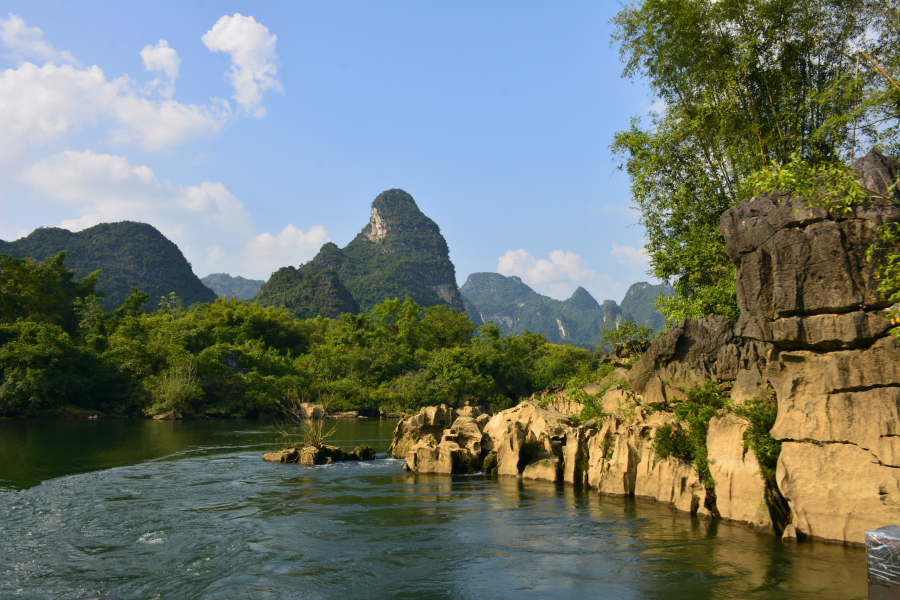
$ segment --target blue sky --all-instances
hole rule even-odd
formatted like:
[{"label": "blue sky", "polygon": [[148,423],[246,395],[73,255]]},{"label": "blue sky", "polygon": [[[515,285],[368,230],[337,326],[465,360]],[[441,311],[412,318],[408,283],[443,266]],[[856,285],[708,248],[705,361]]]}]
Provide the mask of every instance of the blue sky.
[{"label": "blue sky", "polygon": [[450,247],[460,285],[471,272],[492,271],[518,275],[536,290],[563,300],[580,284],[598,298],[620,300],[631,283],[649,279],[636,212],[630,209],[627,176],[616,171],[608,147],[615,131],[628,127],[630,117],[646,113],[652,102],[645,87],[622,78],[617,47],[610,47],[610,20],[620,5],[615,2],[335,2],[240,2],[5,2],[0,20],[0,239],[13,240],[40,226],[61,226],[76,230],[101,222],[131,220],[150,222],[179,245],[200,277],[215,271],[265,280],[277,267],[309,261],[326,240],[345,246],[368,221],[371,199],[388,188],[402,188],[413,195],[422,211],[438,223]]}]

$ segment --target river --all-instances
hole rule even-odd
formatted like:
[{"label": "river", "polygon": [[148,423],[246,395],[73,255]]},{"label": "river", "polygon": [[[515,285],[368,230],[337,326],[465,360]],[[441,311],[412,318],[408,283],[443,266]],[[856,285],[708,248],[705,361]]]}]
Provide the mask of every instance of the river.
[{"label": "river", "polygon": [[[341,599],[373,598],[534,599],[542,598],[641,599],[866,599],[865,550],[821,543],[786,544],[737,524],[694,519],[651,501],[604,496],[562,485],[483,476],[423,476],[402,472],[399,459],[312,467],[264,463],[260,454],[273,447],[270,422],[250,420],[173,421],[113,420],[86,421],[0,420],[0,598],[73,599],[104,592],[125,599]],[[332,442],[349,450],[364,442],[385,453],[396,420],[342,420]]]}]

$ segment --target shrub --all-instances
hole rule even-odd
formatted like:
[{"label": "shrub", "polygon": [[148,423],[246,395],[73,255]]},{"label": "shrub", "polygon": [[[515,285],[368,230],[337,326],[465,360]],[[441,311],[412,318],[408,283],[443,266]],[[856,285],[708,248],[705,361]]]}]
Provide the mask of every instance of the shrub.
[{"label": "shrub", "polygon": [[[708,467],[707,434],[710,420],[718,414],[718,410],[725,408],[728,400],[721,394],[720,384],[713,380],[707,380],[701,384],[686,388],[679,388],[685,395],[685,400],[675,406],[674,415],[680,422],[667,424],[657,430],[651,447],[657,458],[663,459],[673,456],[692,462],[699,477],[707,489],[712,490],[716,487]],[[686,430],[681,423],[687,424]]]},{"label": "shrub", "polygon": [[762,396],[747,400],[741,405],[733,405],[733,412],[737,415],[748,420],[750,424],[743,436],[744,448],[752,450],[756,456],[763,476],[772,485],[775,481],[775,473],[782,443],[771,436],[770,432],[775,422],[777,415],[777,402],[773,391],[770,387]]}]

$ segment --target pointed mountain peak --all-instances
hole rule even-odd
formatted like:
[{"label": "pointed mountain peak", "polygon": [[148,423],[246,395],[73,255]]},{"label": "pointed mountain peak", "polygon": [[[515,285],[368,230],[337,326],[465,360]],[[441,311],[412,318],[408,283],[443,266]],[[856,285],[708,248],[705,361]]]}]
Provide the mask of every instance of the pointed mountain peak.
[{"label": "pointed mountain peak", "polygon": [[583,310],[601,310],[601,306],[593,296],[586,290],[582,287],[579,286],[569,299],[565,300],[566,305]]},{"label": "pointed mountain peak", "polygon": [[362,235],[370,241],[378,242],[383,240],[393,233],[415,230],[424,230],[439,234],[440,230],[436,224],[421,212],[412,196],[403,190],[399,189],[391,189],[379,194],[372,203],[370,222],[362,231]]}]

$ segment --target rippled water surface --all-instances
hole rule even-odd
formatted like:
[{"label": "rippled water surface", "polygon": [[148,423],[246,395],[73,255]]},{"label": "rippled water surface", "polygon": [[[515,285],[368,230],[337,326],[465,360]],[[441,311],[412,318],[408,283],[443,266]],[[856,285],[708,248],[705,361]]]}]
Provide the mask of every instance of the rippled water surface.
[{"label": "rippled water surface", "polygon": [[[652,502],[600,496],[594,492],[510,478],[418,476],[401,472],[402,461],[390,460],[311,467],[262,463],[261,452],[271,447],[272,434],[267,423],[256,421],[0,421],[0,598],[77,598],[102,592],[129,599],[433,598],[774,599],[866,598],[864,550],[819,543],[787,545],[738,525],[693,519]],[[343,421],[334,440],[348,450],[363,442],[385,452],[395,421]]]}]

